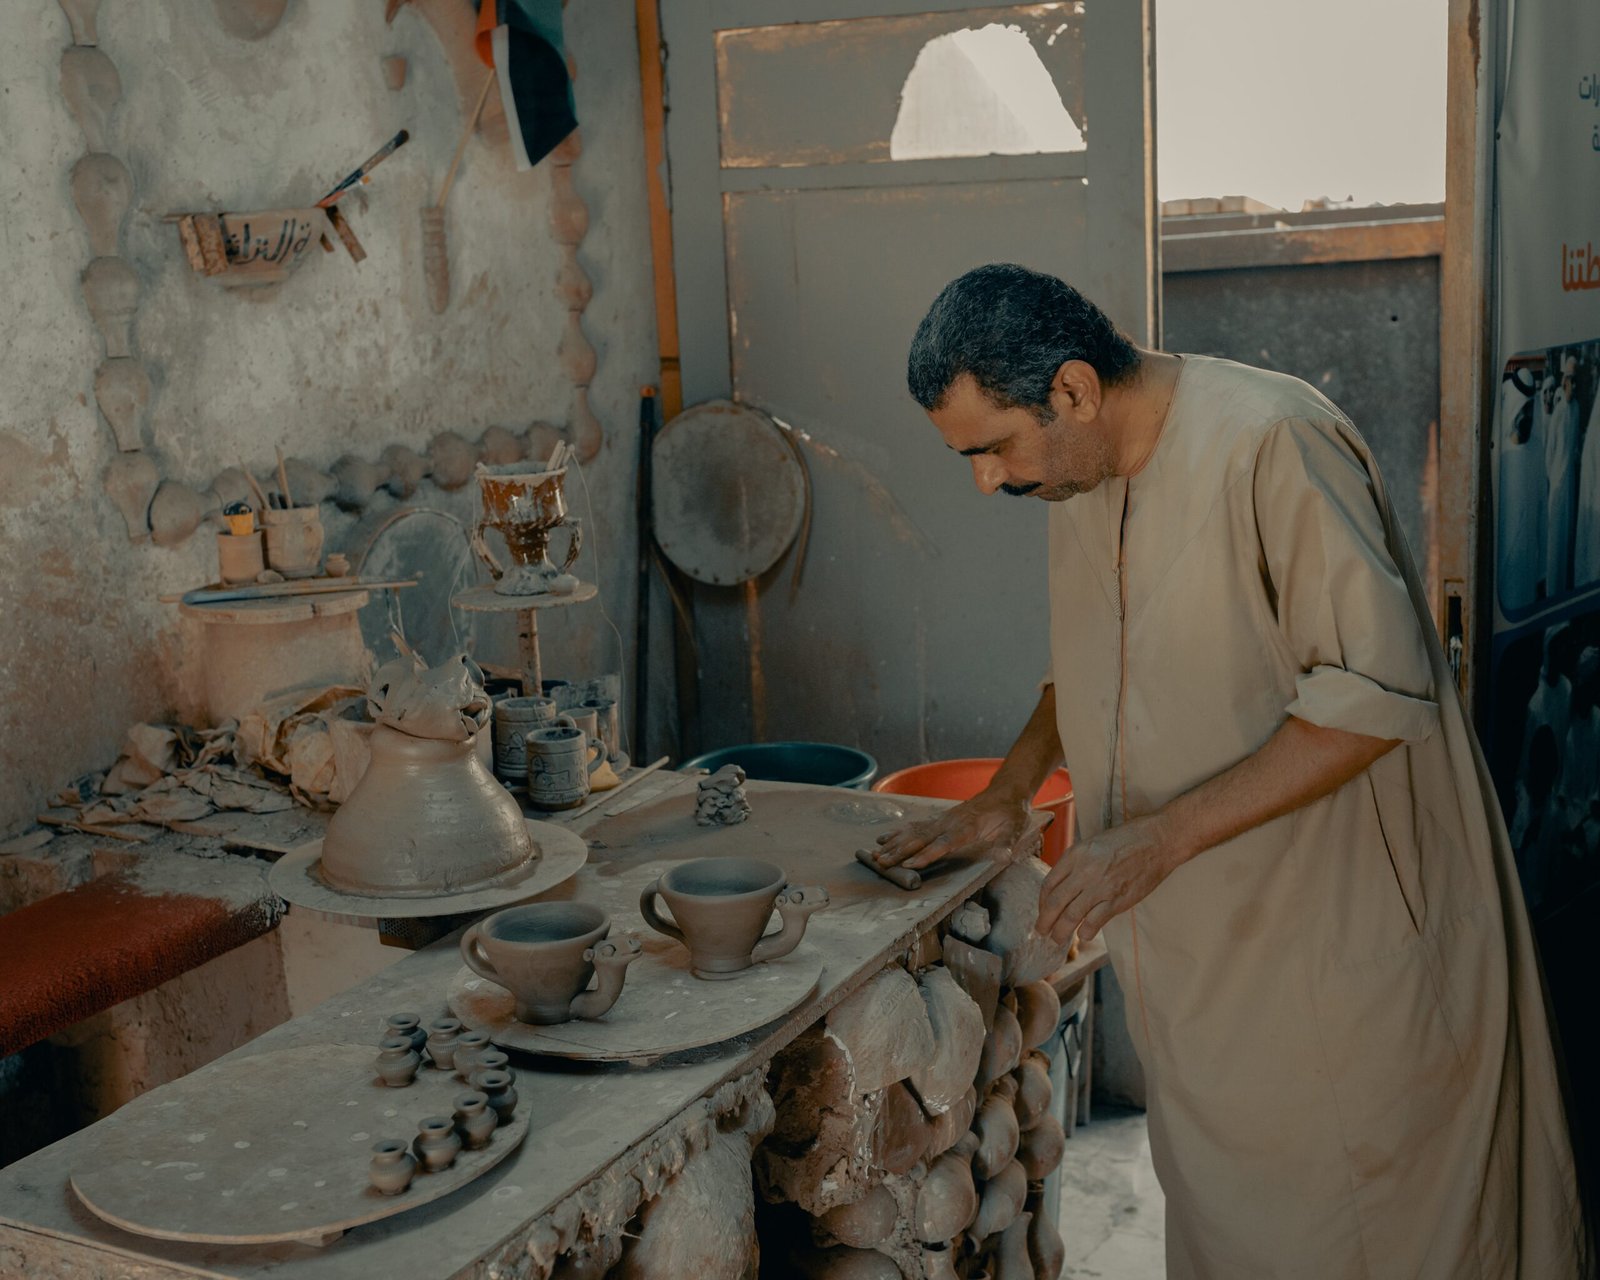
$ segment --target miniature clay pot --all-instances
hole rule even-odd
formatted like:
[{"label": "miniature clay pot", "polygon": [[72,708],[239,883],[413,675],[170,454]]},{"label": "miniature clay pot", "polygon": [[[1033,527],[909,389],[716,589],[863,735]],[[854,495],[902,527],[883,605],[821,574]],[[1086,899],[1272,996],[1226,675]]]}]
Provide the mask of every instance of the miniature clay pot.
[{"label": "miniature clay pot", "polygon": [[487,1095],[473,1089],[455,1097],[453,1117],[455,1128],[467,1150],[478,1150],[489,1144],[499,1123],[498,1115],[489,1107]]},{"label": "miniature clay pot", "polygon": [[[611,1009],[622,989],[627,966],[642,952],[638,939],[629,934],[614,944],[606,941],[611,919],[599,907],[575,902],[548,902],[508,908],[470,927],[460,941],[463,959],[473,971],[508,990],[514,998],[517,1020],[535,1025],[550,1025],[576,1019],[598,1018]],[[600,980],[594,992],[587,989],[598,970]],[[478,1065],[488,1065],[479,1054]]]},{"label": "miniature clay pot", "polygon": [[409,1013],[398,1013],[387,1016],[385,1036],[402,1036],[408,1039],[412,1048],[420,1054],[426,1043],[427,1033],[421,1028],[419,1015]]},{"label": "miniature clay pot", "polygon": [[463,1145],[462,1139],[456,1131],[452,1120],[444,1117],[428,1117],[419,1122],[418,1133],[413,1143],[413,1149],[425,1172],[438,1172],[448,1168],[453,1164]]},{"label": "miniature clay pot", "polygon": [[430,1060],[436,1069],[453,1070],[455,1051],[459,1042],[462,1025],[459,1020],[452,1018],[442,1018],[431,1021],[426,1028],[426,1046]]},{"label": "miniature clay pot", "polygon": [[458,1078],[466,1083],[477,1068],[477,1057],[480,1052],[493,1047],[490,1037],[482,1031],[463,1031],[458,1037],[454,1054],[454,1069]]},{"label": "miniature clay pot", "polygon": [[474,1075],[484,1071],[510,1071],[510,1061],[508,1055],[493,1045],[478,1051],[475,1057],[473,1071]]},{"label": "miniature clay pot", "polygon": [[376,1069],[384,1084],[390,1087],[404,1087],[410,1085],[415,1077],[421,1061],[409,1038],[404,1036],[391,1036],[382,1041],[376,1063]]},{"label": "miniature clay pot", "polygon": [[464,892],[526,875],[538,854],[518,805],[478,758],[476,742],[413,737],[380,723],[370,736],[371,763],[356,788],[331,819],[323,843],[319,874],[329,885],[346,892],[376,896],[412,897]]},{"label": "miniature clay pot", "polygon": [[255,531],[244,536],[220,531],[216,536],[221,582],[230,585],[253,583],[265,567],[261,532]]},{"label": "miniature clay pot", "polygon": [[917,1239],[925,1243],[940,1243],[953,1239],[973,1221],[978,1209],[979,1201],[973,1179],[969,1156],[957,1148],[934,1161],[919,1191],[915,1209],[914,1228]]},{"label": "miniature clay pot", "polygon": [[285,509],[271,509],[258,513],[264,529],[267,566],[289,579],[307,578],[316,574],[320,568],[324,534],[319,507],[304,506]]},{"label": "miniature clay pot", "polygon": [[410,1184],[417,1168],[417,1161],[404,1142],[394,1139],[386,1139],[375,1143],[371,1149],[373,1154],[369,1164],[369,1176],[372,1186],[384,1195],[395,1195],[405,1191]]},{"label": "miniature clay pot", "polygon": [[527,759],[526,785],[529,803],[542,810],[555,812],[583,805],[592,788],[591,777],[606,759],[603,743],[576,725],[571,716],[561,716],[552,725],[524,734],[524,743]]},{"label": "miniature clay pot", "polygon": [[[788,955],[802,940],[810,914],[829,905],[827,890],[821,887],[788,888],[785,873],[774,864],[753,859],[733,857],[696,859],[675,865],[645,888],[640,897],[640,912],[652,929],[681,942],[689,949],[692,973],[701,978],[727,978],[759,963]],[[784,923],[780,932],[770,937],[762,937],[775,905]],[[669,905],[675,924],[664,921],[655,908],[657,894]]]},{"label": "miniature clay pot", "polygon": [[510,1122],[518,1101],[518,1095],[514,1085],[514,1074],[508,1070],[480,1070],[474,1072],[470,1082],[473,1089],[485,1095],[500,1124]]},{"label": "miniature clay pot", "polygon": [[524,739],[528,734],[554,724],[558,717],[558,710],[553,699],[535,696],[531,697],[514,696],[497,699],[494,703],[493,718],[493,753],[495,773],[502,781],[525,784],[528,771],[528,760]]}]

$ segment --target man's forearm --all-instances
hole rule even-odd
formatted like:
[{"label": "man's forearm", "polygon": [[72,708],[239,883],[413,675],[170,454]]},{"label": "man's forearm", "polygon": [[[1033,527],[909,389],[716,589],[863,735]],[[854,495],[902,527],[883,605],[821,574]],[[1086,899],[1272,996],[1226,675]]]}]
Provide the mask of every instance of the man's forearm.
[{"label": "man's forearm", "polygon": [[992,794],[1029,802],[1052,772],[1063,763],[1063,754],[1056,723],[1055,686],[1051,684],[1045,686],[1035,710],[986,790]]},{"label": "man's forearm", "polygon": [[1168,836],[1180,862],[1335,791],[1391,750],[1398,742],[1327,728],[1291,716],[1260,749],[1234,766],[1165,805],[1157,816],[1169,830]]}]

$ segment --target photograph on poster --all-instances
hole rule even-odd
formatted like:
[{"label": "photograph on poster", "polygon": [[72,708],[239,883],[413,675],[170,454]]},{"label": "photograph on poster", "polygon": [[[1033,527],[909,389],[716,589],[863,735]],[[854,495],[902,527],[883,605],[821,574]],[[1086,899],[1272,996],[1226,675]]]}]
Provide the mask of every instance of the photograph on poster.
[{"label": "photograph on poster", "polygon": [[1530,911],[1560,905],[1600,881],[1600,608],[1593,607],[1520,631],[1497,646],[1490,764],[1509,829]]},{"label": "photograph on poster", "polygon": [[1547,602],[1600,581],[1600,380],[1600,339],[1514,356],[1503,370],[1495,435],[1496,587],[1501,611],[1509,620],[1525,617]]}]

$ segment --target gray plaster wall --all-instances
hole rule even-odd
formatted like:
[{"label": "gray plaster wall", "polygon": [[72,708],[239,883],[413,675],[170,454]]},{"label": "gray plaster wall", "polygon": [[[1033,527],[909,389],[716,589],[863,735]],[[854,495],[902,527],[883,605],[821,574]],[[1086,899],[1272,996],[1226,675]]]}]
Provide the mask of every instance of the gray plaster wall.
[{"label": "gray plaster wall", "polygon": [[[549,166],[517,174],[505,149],[473,139],[449,202],[448,222],[454,292],[450,311],[435,317],[423,296],[418,209],[433,201],[463,124],[456,87],[432,30],[407,6],[386,29],[378,0],[291,0],[280,27],[249,44],[223,32],[209,0],[122,0],[99,11],[99,44],[120,72],[123,91],[110,146],[132,172],[136,191],[121,250],[142,282],[134,345],[155,386],[146,445],[165,475],[204,491],[223,467],[241,463],[265,477],[278,446],[324,468],[348,451],[374,460],[392,442],[423,450],[436,431],[565,422],[571,391],[555,360],[566,313],[554,294],[560,251],[549,231]],[[155,597],[215,580],[214,542],[207,528],[174,550],[134,544],[100,484],[116,447],[93,402],[93,373],[103,354],[78,286],[91,249],[68,190],[69,169],[87,147],[57,87],[69,23],[56,3],[9,5],[0,55],[0,276],[5,282],[0,327],[0,690],[0,832],[24,824],[48,795],[82,772],[111,763],[130,724],[184,709],[194,683],[195,639]],[[591,219],[579,256],[596,288],[583,322],[600,360],[590,400],[608,435],[588,474],[593,538],[579,571],[601,580],[605,607],[629,641],[623,657],[598,608],[570,609],[544,626],[548,672],[631,669],[634,464],[638,385],[654,380],[655,352],[636,38],[629,0],[586,0],[567,11],[567,35],[585,147],[574,174]],[[364,263],[316,252],[294,277],[247,297],[193,274],[164,213],[310,204],[403,125],[413,137],[345,207],[369,255]],[[410,73],[402,92],[385,89],[379,59],[404,54]],[[512,635],[493,634],[491,659],[511,660]]]}]

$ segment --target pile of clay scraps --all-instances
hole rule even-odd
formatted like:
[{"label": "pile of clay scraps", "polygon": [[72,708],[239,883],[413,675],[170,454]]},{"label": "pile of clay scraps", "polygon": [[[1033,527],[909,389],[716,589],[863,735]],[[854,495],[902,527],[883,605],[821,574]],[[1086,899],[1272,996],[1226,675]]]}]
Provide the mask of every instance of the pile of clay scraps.
[{"label": "pile of clay scraps", "polygon": [[484,673],[466,654],[459,654],[430,669],[417,655],[400,656],[382,665],[374,675],[367,697],[369,711],[376,722],[414,737],[459,742],[467,741],[489,725],[493,707],[484,687]]},{"label": "pile of clay scraps", "polygon": [[137,724],[131,727],[121,756],[107,773],[83,778],[54,802],[80,810],[78,821],[92,826],[193,821],[218,811],[279,812],[299,804],[324,810],[345,800],[362,775],[371,756],[366,739],[373,726],[363,722],[363,690],[343,685],[296,690],[269,701],[235,721],[207,731],[180,725]]},{"label": "pile of clay scraps", "polygon": [[699,782],[695,816],[696,823],[701,826],[734,825],[745,821],[752,812],[744,790],[746,774],[739,766],[730,763]]}]

